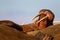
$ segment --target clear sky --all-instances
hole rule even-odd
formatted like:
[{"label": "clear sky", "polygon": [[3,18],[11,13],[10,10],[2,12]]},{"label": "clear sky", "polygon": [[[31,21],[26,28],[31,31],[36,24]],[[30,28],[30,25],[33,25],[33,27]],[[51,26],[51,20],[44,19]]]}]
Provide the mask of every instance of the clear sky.
[{"label": "clear sky", "polygon": [[53,11],[55,15],[55,21],[60,21],[60,13],[59,15],[60,11],[60,0],[0,0],[0,20],[4,20],[2,19],[7,20],[5,19],[11,20],[19,24],[24,23],[28,23],[32,22],[31,19],[32,17],[36,15],[39,11],[39,10],[44,9],[49,9]]}]

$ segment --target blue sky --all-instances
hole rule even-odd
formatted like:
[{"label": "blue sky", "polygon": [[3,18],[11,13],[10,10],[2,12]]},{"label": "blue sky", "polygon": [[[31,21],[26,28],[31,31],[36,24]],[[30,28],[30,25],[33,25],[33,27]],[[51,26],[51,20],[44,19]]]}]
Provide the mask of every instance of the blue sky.
[{"label": "blue sky", "polygon": [[44,9],[49,9],[53,11],[55,15],[55,21],[60,21],[60,13],[59,15],[60,11],[60,7],[59,3],[60,5],[60,0],[0,0],[0,20],[8,20],[6,19],[11,20],[19,24],[24,23],[28,23],[32,22],[31,18],[36,15],[39,11],[39,10]]}]

